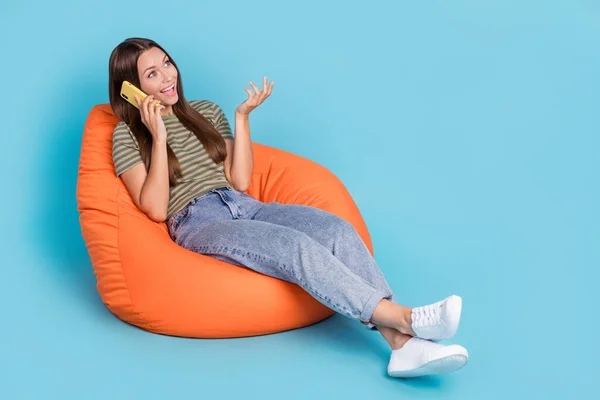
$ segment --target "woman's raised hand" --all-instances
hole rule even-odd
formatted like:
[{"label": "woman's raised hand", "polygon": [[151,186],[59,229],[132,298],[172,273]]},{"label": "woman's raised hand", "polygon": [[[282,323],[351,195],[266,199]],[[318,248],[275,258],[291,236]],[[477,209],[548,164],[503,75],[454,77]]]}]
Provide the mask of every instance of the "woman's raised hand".
[{"label": "woman's raised hand", "polygon": [[264,77],[263,82],[263,87],[261,91],[253,82],[249,82],[253,90],[246,88],[243,89],[248,93],[248,98],[240,105],[237,107],[236,112],[246,116],[252,111],[266,100],[271,94],[274,85],[274,81],[268,82],[267,77]]}]

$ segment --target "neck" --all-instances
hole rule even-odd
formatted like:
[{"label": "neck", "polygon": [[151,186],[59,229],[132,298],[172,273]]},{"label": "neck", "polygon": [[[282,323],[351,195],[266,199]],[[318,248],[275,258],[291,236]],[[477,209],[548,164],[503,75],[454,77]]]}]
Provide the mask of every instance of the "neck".
[{"label": "neck", "polygon": [[174,115],[173,109],[172,106],[169,106],[160,111],[162,116]]}]

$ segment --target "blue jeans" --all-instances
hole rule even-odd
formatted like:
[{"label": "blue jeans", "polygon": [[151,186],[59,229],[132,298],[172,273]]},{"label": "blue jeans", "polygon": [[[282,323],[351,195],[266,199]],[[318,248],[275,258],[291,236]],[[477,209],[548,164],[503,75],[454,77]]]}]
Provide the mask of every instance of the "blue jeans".
[{"label": "blue jeans", "polygon": [[183,209],[171,217],[167,222],[171,238],[179,245],[192,251],[202,254],[270,276],[297,284],[323,304],[341,314],[358,320],[372,329],[370,321],[375,308],[382,299],[396,301],[388,284],[368,249],[352,225],[340,217],[314,207],[274,202],[264,203],[244,193],[228,187],[223,187],[211,191],[194,199]]}]

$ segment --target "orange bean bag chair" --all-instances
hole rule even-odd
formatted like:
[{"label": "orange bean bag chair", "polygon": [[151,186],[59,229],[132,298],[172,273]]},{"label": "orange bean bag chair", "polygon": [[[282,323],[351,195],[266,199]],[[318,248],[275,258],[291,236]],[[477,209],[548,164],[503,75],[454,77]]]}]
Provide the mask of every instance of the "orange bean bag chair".
[{"label": "orange bean bag chair", "polygon": [[[302,327],[321,321],[335,313],[296,285],[184,249],[171,240],[165,223],[155,223],[135,206],[123,182],[116,177],[111,154],[113,129],[118,122],[108,103],[93,106],[87,118],[83,135],[76,193],[82,233],[97,280],[97,288],[102,300],[111,312],[124,321],[151,332],[182,337],[219,338],[261,335]],[[254,165],[252,183],[247,193],[264,202],[274,201],[314,206],[338,215],[353,224],[373,254],[372,244],[365,224],[354,202],[342,183],[327,169],[312,161],[282,150],[253,143]]]}]

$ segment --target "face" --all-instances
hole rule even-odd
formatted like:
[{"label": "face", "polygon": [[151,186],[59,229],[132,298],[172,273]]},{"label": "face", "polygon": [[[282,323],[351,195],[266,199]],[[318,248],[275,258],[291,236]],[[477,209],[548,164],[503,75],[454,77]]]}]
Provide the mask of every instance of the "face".
[{"label": "face", "polygon": [[138,59],[137,64],[138,73],[141,86],[140,89],[148,95],[152,95],[164,105],[169,108],[178,101],[177,84],[178,73],[176,68],[170,61],[168,57],[163,51],[156,47],[152,47],[141,54]]}]

